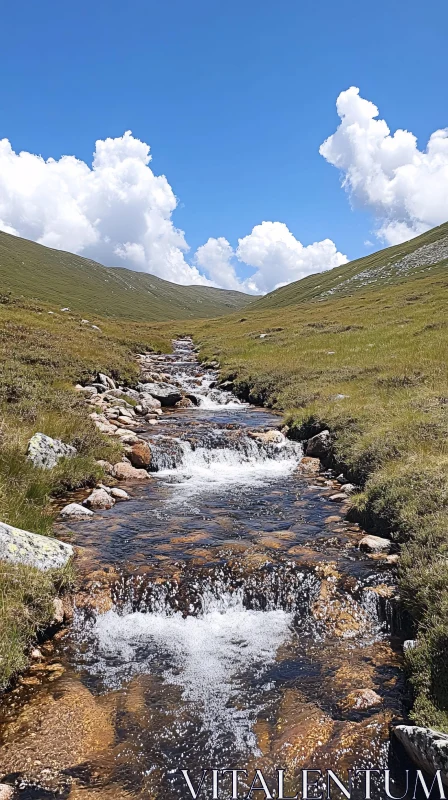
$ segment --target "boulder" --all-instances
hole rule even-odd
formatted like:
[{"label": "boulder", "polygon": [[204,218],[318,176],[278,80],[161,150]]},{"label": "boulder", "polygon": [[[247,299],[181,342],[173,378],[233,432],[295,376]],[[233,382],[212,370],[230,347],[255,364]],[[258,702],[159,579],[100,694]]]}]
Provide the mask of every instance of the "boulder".
[{"label": "boulder", "polygon": [[107,389],[115,390],[117,388],[115,382],[108,376],[102,373],[98,373],[97,379],[98,383],[102,384]]},{"label": "boulder", "polygon": [[54,538],[28,532],[0,522],[0,559],[14,564],[22,564],[40,569],[44,571],[65,566],[73,554],[73,547]]},{"label": "boulder", "polygon": [[390,552],[392,544],[390,540],[380,537],[372,535],[367,535],[361,539],[359,543],[359,549],[366,552],[375,553],[386,553]]},{"label": "boulder", "polygon": [[119,488],[114,487],[110,491],[110,493],[115,500],[118,501],[126,501],[131,499],[130,495],[124,490]]},{"label": "boulder", "polygon": [[319,474],[321,468],[321,464],[320,459],[304,456],[300,462],[297,468],[297,473],[305,475],[315,475]]},{"label": "boulder", "polygon": [[34,466],[44,469],[51,469],[55,467],[60,459],[64,457],[74,457],[77,453],[75,448],[60,441],[62,440],[54,439],[42,433],[38,432],[33,435],[28,444],[27,456]]},{"label": "boulder", "polygon": [[349,483],[345,483],[341,488],[341,492],[342,492],[348,496],[350,496],[360,490],[359,489],[359,488],[353,484]]},{"label": "boulder", "polygon": [[119,480],[142,480],[149,479],[149,474],[143,469],[138,469],[134,467],[130,464],[126,462],[121,462],[114,464],[112,475]]},{"label": "boulder", "polygon": [[65,519],[80,520],[89,518],[93,516],[93,512],[84,506],[77,503],[70,503],[63,508],[60,513],[61,518]]},{"label": "boulder", "polygon": [[448,734],[442,733],[436,730],[417,726],[405,725],[398,725],[392,729],[394,734],[401,744],[412,761],[421,769],[433,776],[439,769],[441,778],[444,784],[448,786]]},{"label": "boulder", "polygon": [[325,430],[314,436],[308,440],[306,448],[306,455],[317,458],[328,458],[331,452],[331,438],[329,430]]},{"label": "boulder", "polygon": [[178,408],[182,409],[194,407],[197,403],[196,404],[188,397],[182,397],[175,405],[176,408]]},{"label": "boulder", "polygon": [[168,383],[144,383],[138,385],[138,389],[143,393],[147,393],[160,402],[162,406],[173,406],[182,398],[182,394],[178,388],[178,387]]},{"label": "boulder", "polygon": [[103,510],[111,508],[115,503],[114,499],[111,496],[104,488],[95,488],[89,497],[84,500],[84,503],[88,508],[96,510]]},{"label": "boulder", "polygon": [[11,800],[15,792],[14,787],[7,784],[4,784],[0,783],[0,800]]},{"label": "boulder", "polygon": [[140,440],[133,444],[128,454],[129,460],[134,467],[141,468],[146,468],[150,466],[152,456],[150,447],[147,442]]}]

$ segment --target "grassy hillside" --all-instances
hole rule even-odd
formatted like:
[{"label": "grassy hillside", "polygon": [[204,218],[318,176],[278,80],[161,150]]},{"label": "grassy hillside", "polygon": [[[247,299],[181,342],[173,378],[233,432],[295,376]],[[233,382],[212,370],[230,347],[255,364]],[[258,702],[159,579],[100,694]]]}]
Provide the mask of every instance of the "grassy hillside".
[{"label": "grassy hillside", "polygon": [[[103,474],[95,459],[119,457],[120,445],[101,435],[87,415],[84,401],[74,390],[74,385],[101,370],[124,382],[135,380],[139,374],[132,352],[148,347],[169,349],[171,341],[146,324],[100,319],[101,331],[82,324],[80,316],[75,314],[48,314],[49,307],[35,302],[2,297],[0,301],[0,521],[39,533],[51,534],[54,515],[51,499],[79,486],[94,484]],[[25,648],[36,629],[46,626],[52,614],[52,598],[66,575],[41,573],[37,570],[0,563],[0,690],[12,675],[26,665]],[[26,458],[27,442],[37,430],[76,446],[78,454],[75,458],[61,461],[53,470],[44,471],[34,468]]]},{"label": "grassy hillside", "polygon": [[[386,282],[382,287],[370,285],[348,295],[334,293],[316,302],[303,300],[312,280],[323,281],[323,275],[286,287],[302,300],[297,305],[283,304],[284,288],[271,297],[280,299],[279,307],[268,310],[263,300],[239,315],[177,327],[191,331],[205,359],[217,358],[222,366],[222,378],[232,378],[240,392],[249,399],[285,410],[293,434],[301,439],[328,427],[332,433],[336,466],[363,489],[354,499],[356,516],[371,530],[390,536],[400,544],[400,592],[413,620],[418,647],[407,652],[408,665],[415,692],[414,719],[418,723],[448,730],[448,680],[445,667],[448,645],[448,268],[439,263]],[[447,231],[446,225],[426,235],[426,243]],[[415,241],[402,246],[402,252],[415,245]]]},{"label": "grassy hillside", "polygon": [[194,318],[208,318],[222,315],[244,307],[254,298],[239,292],[200,286],[181,286],[148,274],[121,268],[107,268],[95,262],[70,253],[45,247],[31,241],[0,232],[0,293],[6,294],[21,295],[61,307],[68,307],[86,317],[96,316],[147,321]]},{"label": "grassy hillside", "polygon": [[404,243],[384,249],[363,258],[352,261],[345,265],[322,273],[315,274],[269,293],[255,302],[253,309],[259,311],[285,307],[299,303],[312,301],[321,302],[331,297],[351,296],[356,293],[386,286],[392,286],[415,277],[424,276],[429,269],[433,273],[433,264],[448,265],[448,222]]}]

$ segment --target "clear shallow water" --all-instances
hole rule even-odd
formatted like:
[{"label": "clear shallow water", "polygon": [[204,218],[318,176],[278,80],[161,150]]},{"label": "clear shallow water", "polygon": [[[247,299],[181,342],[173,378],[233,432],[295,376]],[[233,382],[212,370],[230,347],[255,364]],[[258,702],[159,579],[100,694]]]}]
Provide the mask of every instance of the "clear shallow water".
[{"label": "clear shallow water", "polygon": [[[69,681],[82,684],[100,704],[108,703],[114,710],[114,741],[104,753],[91,755],[87,777],[77,776],[81,796],[94,783],[118,797],[123,790],[138,798],[187,796],[177,773],[179,767],[199,770],[210,765],[297,769],[318,763],[323,767],[386,766],[389,759],[388,720],[402,713],[402,677],[388,626],[393,616],[387,593],[392,574],[358,553],[356,527],[347,525],[329,496],[332,490],[299,478],[296,469],[302,453],[301,446],[275,434],[272,440],[249,435],[277,430],[282,423],[277,415],[243,406],[213,388],[215,373],[203,376],[189,346],[182,345],[167,360],[157,359],[161,370],[175,380],[181,369],[181,385],[190,392],[199,391],[200,407],[165,412],[160,425],[139,432],[150,442],[154,455],[152,481],[128,487],[134,499],[94,516],[92,521],[70,525],[72,540],[79,548],[79,565],[94,588],[112,585],[113,606],[97,610],[80,602],[70,635],[62,642],[59,654]],[[342,711],[340,704],[350,692],[368,687],[381,694],[381,706],[358,712]],[[208,410],[202,402],[213,391]]]}]

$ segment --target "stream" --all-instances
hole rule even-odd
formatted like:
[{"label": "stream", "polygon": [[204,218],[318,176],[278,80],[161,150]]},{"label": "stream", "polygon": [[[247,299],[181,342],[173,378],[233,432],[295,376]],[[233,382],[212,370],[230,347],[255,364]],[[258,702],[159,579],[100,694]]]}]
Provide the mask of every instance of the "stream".
[{"label": "stream", "polygon": [[[195,786],[203,769],[245,769],[239,776],[239,797],[248,792],[254,770],[259,768],[276,789],[276,769],[285,769],[285,796],[302,768],[334,769],[340,774],[351,768],[391,768],[392,786],[399,786],[400,767],[389,744],[389,723],[405,717],[406,700],[402,670],[400,623],[394,567],[360,552],[357,545],[363,534],[358,525],[345,521],[344,508],[329,499],[338,487],[330,473],[306,478],[296,469],[303,454],[302,445],[285,437],[279,415],[241,403],[233,394],[217,389],[218,373],[201,367],[190,339],[178,339],[171,355],[146,357],[195,403],[189,408],[166,408],[155,426],[143,421],[137,433],[151,444],[151,479],[121,484],[131,495],[131,500],[95,514],[91,520],[61,524],[55,534],[77,546],[77,564],[83,578],[71,625],[44,648],[46,671],[31,666],[30,678],[6,697],[1,720],[0,771],[18,786],[21,799],[67,797],[71,800],[192,797],[181,769],[187,769]],[[231,773],[222,776],[221,797],[232,797]],[[213,797],[210,772],[198,797]]]}]

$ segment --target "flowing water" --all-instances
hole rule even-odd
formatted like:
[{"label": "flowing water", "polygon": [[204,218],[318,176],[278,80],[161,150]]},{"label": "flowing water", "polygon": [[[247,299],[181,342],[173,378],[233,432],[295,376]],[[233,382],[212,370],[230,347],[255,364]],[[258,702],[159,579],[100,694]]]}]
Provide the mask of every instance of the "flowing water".
[{"label": "flowing water", "polygon": [[[78,563],[84,578],[71,627],[65,636],[47,648],[47,668],[15,691],[5,705],[0,771],[21,786],[22,797],[119,798],[175,798],[192,796],[179,770],[188,769],[197,782],[203,769],[245,768],[240,778],[243,795],[256,767],[269,777],[282,767],[292,783],[301,768],[337,769],[395,766],[389,748],[389,722],[404,715],[399,638],[400,622],[391,567],[362,555],[356,547],[362,532],[345,521],[339,507],[328,499],[335,489],[329,476],[310,481],[296,472],[303,448],[282,434],[279,416],[249,406],[216,386],[217,373],[201,368],[189,339],[175,341],[173,355],[148,357],[146,362],[175,381],[195,404],[190,409],[167,409],[156,426],[144,423],[138,432],[152,448],[151,481],[130,484],[131,501],[95,515],[92,521],[70,524],[59,531],[78,547]],[[232,797],[229,775],[223,779],[222,797]],[[375,692],[372,703],[363,703],[359,691]],[[212,796],[209,776],[200,796]]]}]

